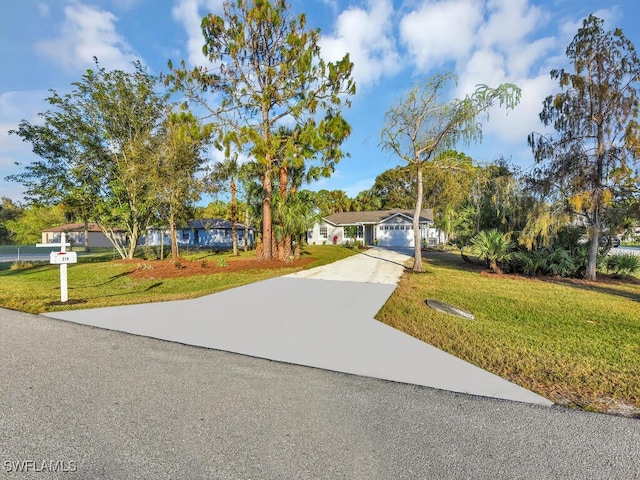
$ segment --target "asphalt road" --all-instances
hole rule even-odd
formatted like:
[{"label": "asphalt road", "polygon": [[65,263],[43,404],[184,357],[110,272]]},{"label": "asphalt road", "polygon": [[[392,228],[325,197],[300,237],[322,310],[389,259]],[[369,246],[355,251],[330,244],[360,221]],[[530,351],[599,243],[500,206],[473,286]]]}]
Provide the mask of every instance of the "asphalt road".
[{"label": "asphalt road", "polygon": [[[640,420],[476,397],[287,364],[103,330],[0,309],[0,478],[39,479],[119,479],[142,478],[173,479],[486,479],[640,479]],[[29,473],[15,472],[21,461],[23,466]]]}]

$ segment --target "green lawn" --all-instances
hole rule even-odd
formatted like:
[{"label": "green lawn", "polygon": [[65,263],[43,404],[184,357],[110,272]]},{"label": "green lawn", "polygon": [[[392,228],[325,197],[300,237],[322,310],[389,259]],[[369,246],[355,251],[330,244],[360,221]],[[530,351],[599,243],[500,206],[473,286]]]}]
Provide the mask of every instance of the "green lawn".
[{"label": "green lawn", "polygon": [[215,268],[220,262],[229,266],[236,260],[255,257],[255,252],[242,253],[238,258],[227,253],[200,253],[186,256],[182,262],[193,261],[203,265],[201,274],[178,278],[165,278],[135,279],[131,274],[137,269],[153,269],[154,261],[139,259],[126,263],[109,260],[113,257],[109,251],[79,258],[79,263],[68,266],[69,301],[82,303],[67,305],[54,305],[60,298],[59,267],[47,264],[34,265],[19,269],[12,269],[10,263],[0,263],[0,307],[35,313],[59,310],[99,307],[192,298],[308,268],[326,264],[357,253],[350,249],[331,246],[306,246],[301,257],[313,260],[304,266],[286,266],[282,268],[257,268],[241,271],[234,271],[230,268]]},{"label": "green lawn", "polygon": [[[379,320],[544,396],[559,404],[597,411],[606,411],[640,416],[640,283],[637,279],[627,282],[589,283],[488,274],[462,261],[459,255],[451,253],[426,253],[425,260],[426,274],[409,273],[402,278],[398,288],[377,316]],[[467,320],[432,310],[425,303],[426,298],[440,300],[473,312],[476,320]]]}]

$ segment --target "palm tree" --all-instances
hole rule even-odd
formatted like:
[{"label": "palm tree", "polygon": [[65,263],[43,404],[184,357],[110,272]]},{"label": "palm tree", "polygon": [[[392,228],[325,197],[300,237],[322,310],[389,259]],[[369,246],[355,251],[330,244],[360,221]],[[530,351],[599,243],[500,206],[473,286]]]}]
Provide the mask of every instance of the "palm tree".
[{"label": "palm tree", "polygon": [[475,235],[471,240],[471,245],[478,257],[486,262],[490,270],[498,274],[503,274],[499,264],[507,260],[511,257],[511,252],[513,245],[510,239],[510,234],[503,233],[495,229],[486,231],[482,231]]},{"label": "palm tree", "polygon": [[[300,254],[300,246],[307,232],[319,218],[314,205],[312,192],[306,191],[302,191],[289,194],[285,202],[278,201],[276,206],[277,215],[280,221],[273,227],[278,241],[282,239],[290,239],[286,242],[285,257],[281,259],[286,261],[292,257],[299,258]],[[293,252],[290,251],[293,245]]]},{"label": "palm tree", "polygon": [[[237,181],[241,179],[241,168],[237,160],[237,154],[231,154],[226,157],[224,161],[216,164],[210,177],[211,183],[215,186],[214,189],[221,189],[221,183],[228,182],[231,198],[231,213],[232,233],[233,255],[238,255],[236,223],[238,222],[237,205]],[[247,233],[245,231],[245,244],[246,246]]]}]

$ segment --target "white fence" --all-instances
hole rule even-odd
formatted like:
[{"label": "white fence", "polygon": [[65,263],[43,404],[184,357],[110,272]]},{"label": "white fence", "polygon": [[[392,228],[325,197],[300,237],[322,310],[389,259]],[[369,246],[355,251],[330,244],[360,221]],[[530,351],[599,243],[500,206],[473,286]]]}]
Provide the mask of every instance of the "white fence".
[{"label": "white fence", "polygon": [[0,263],[6,262],[25,261],[49,261],[50,252],[59,251],[59,247],[43,248],[32,245],[21,246],[13,245],[2,245],[0,248]]}]

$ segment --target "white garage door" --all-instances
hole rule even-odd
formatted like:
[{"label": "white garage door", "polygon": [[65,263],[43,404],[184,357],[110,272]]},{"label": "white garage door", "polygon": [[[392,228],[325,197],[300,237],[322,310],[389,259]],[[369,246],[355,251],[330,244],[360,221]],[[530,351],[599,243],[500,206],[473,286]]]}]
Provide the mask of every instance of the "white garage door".
[{"label": "white garage door", "polygon": [[384,247],[411,247],[414,245],[413,238],[413,230],[411,226],[399,225],[390,225],[388,226],[380,226],[378,230],[378,245]]}]

